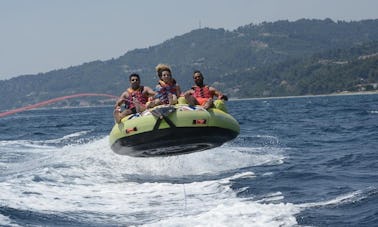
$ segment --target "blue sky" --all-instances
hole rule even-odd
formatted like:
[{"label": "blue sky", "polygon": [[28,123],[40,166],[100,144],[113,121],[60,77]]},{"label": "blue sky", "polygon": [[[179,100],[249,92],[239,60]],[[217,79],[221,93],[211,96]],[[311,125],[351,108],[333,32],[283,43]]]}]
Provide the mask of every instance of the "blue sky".
[{"label": "blue sky", "polygon": [[159,44],[166,40],[191,31],[200,27],[221,28],[233,30],[240,26],[252,23],[257,24],[266,21],[288,20],[293,21],[303,18],[316,19],[330,18],[336,21],[341,20],[348,21],[366,19],[378,19],[378,1],[373,0],[208,0],[0,0],[0,79],[6,79],[25,74],[34,74],[69,67],[96,60],[106,60],[119,57],[128,51],[137,48],[143,48]]}]

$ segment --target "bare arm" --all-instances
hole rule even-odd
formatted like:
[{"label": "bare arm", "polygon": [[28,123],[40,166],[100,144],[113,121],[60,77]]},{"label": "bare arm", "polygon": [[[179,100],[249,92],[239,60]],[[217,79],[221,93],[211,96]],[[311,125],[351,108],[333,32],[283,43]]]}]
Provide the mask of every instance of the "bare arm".
[{"label": "bare arm", "polygon": [[215,88],[213,87],[209,87],[209,89],[213,94],[217,96],[218,99],[222,99],[226,101],[228,100],[227,96],[225,95],[221,92]]},{"label": "bare arm", "polygon": [[184,92],[184,96],[188,95],[192,95],[194,92],[194,90],[192,89],[190,89]]},{"label": "bare arm", "polygon": [[128,92],[126,91],[127,92],[123,92],[116,102],[114,107],[115,109],[119,107],[121,107],[121,106],[124,102],[124,100],[128,98]]},{"label": "bare arm", "polygon": [[223,94],[215,88],[213,87],[209,87],[210,92],[214,94],[214,95],[218,97],[219,100],[220,98]]},{"label": "bare arm", "polygon": [[181,89],[179,85],[176,85],[176,96],[179,97],[180,97],[181,93]]},{"label": "bare arm", "polygon": [[148,95],[146,96],[152,97],[156,95],[156,93],[154,90],[149,87],[145,86],[144,88],[144,92]]}]

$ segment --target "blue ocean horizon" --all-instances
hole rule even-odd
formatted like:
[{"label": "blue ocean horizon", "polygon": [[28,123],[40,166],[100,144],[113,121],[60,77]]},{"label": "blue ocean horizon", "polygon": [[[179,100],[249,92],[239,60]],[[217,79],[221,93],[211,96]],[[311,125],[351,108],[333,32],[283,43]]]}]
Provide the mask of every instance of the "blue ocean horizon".
[{"label": "blue ocean horizon", "polygon": [[136,158],[118,155],[112,152],[108,143],[108,135],[113,126],[112,107],[93,107],[62,109],[35,109],[0,118],[0,226],[248,226],[375,226],[378,220],[378,94],[348,95],[232,100],[227,103],[228,111],[240,122],[241,132],[236,139],[217,148],[191,154],[159,158]]}]

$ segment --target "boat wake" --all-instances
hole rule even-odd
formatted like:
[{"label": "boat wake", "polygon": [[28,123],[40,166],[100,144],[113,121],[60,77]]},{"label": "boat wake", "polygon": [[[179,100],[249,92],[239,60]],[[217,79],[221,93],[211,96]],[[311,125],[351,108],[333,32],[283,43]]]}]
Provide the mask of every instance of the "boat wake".
[{"label": "boat wake", "polygon": [[2,158],[0,167],[4,174],[0,183],[1,204],[0,211],[0,222],[11,224],[15,222],[15,215],[27,216],[29,220],[42,220],[46,223],[68,225],[98,224],[155,225],[174,226],[186,223],[197,225],[244,225],[255,222],[255,226],[291,226],[297,224],[295,216],[303,210],[321,206],[350,202],[361,197],[361,193],[354,193],[338,197],[330,201],[300,204],[284,203],[284,197],[280,191],[256,197],[250,196],[245,198],[237,196],[248,188],[232,186],[238,181],[253,182],[258,176],[252,171],[253,167],[282,164],[285,158],[285,149],[274,147],[250,147],[236,146],[232,143],[227,143],[220,147],[201,152],[177,156],[146,158],[140,158],[118,155],[110,150],[107,136],[84,144],[75,143],[62,146],[52,146],[68,139],[78,138],[86,132],[79,132],[42,144],[26,141],[0,142],[6,147],[18,147],[17,151],[7,150],[8,157]]},{"label": "boat wake", "polygon": [[[68,225],[148,225],[176,226],[180,223],[191,223],[191,225],[231,225],[242,226],[252,222],[256,226],[292,226],[297,224],[296,217],[303,210],[335,204],[352,202],[356,199],[362,199],[361,193],[353,193],[323,202],[296,204],[286,202],[283,194],[279,191],[256,197],[252,195],[243,198],[242,193],[253,193],[249,187],[234,186],[239,182],[248,182],[252,184],[258,176],[252,171],[256,167],[270,165],[281,165],[285,158],[285,149],[272,146],[248,147],[236,146],[232,143],[227,143],[220,147],[205,151],[177,156],[146,158],[139,158],[117,155],[109,148],[107,136],[82,144],[76,142],[60,147],[51,144],[60,144],[63,140],[76,138],[80,139],[83,132],[78,132],[44,144],[34,144],[30,141],[0,142],[8,148],[7,152],[8,158],[2,158],[0,168],[5,171],[0,182],[1,205],[0,210],[0,223],[10,225],[17,223],[17,219],[37,220],[41,220],[45,223]],[[18,148],[12,151],[11,147]],[[12,154],[14,159],[9,159]]]},{"label": "boat wake", "polygon": [[[201,152],[186,155],[154,158],[137,158],[118,155],[111,151],[108,145],[108,136],[83,144],[74,143],[60,147],[61,142],[67,139],[79,138],[84,132],[78,132],[43,144],[33,141],[25,141],[1,142],[7,149],[7,157],[2,158],[1,165],[3,172],[0,190],[2,205],[0,209],[0,218],[3,223],[8,221],[7,217],[13,217],[9,213],[19,213],[19,215],[35,215],[41,218],[48,218],[61,219],[62,223],[68,222],[72,224],[72,215],[83,223],[88,219],[93,223],[109,223],[110,215],[114,224],[171,224],[196,218],[198,223],[207,223],[208,216],[223,216],[225,211],[230,218],[236,215],[234,209],[246,209],[251,206],[260,206],[255,211],[245,211],[245,217],[254,216],[262,206],[272,209],[237,197],[237,193],[231,187],[233,181],[239,178],[254,180],[254,173],[250,171],[236,173],[242,168],[271,163],[279,163],[283,159],[283,155],[266,154],[262,148],[230,147],[226,144],[221,147]],[[272,152],[279,154],[280,150]],[[215,224],[219,218],[214,218]]]}]

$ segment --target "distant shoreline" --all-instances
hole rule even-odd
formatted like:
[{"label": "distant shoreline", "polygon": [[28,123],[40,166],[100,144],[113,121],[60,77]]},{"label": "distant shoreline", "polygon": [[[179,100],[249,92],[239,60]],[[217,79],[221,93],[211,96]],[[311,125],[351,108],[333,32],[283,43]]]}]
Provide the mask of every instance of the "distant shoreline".
[{"label": "distant shoreline", "polygon": [[338,96],[345,96],[364,95],[371,95],[378,94],[378,91],[367,91],[365,92],[349,92],[333,93],[329,94],[313,95],[308,95],[290,96],[283,96],[267,97],[249,98],[232,99],[231,97],[230,101],[236,100],[235,101],[253,100],[280,99],[300,98],[306,98],[319,97]]},{"label": "distant shoreline", "polygon": [[[238,101],[259,100],[280,99],[302,98],[313,98],[318,97],[339,96],[344,96],[365,95],[373,95],[378,94],[378,91],[368,91],[364,92],[345,92],[328,94],[316,95],[311,95],[291,96],[284,96],[268,97],[248,98],[241,98],[239,99],[237,98],[233,99],[231,98],[228,100],[233,101]],[[85,108],[106,107],[113,107],[113,105],[109,105],[108,104],[104,105],[93,105],[73,106],[52,106],[40,107],[26,110],[28,111],[33,110],[39,109],[37,110],[50,109],[59,109],[80,108]],[[8,111],[0,111],[0,113],[6,112],[11,110],[6,110]]]}]

